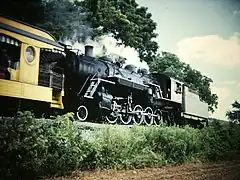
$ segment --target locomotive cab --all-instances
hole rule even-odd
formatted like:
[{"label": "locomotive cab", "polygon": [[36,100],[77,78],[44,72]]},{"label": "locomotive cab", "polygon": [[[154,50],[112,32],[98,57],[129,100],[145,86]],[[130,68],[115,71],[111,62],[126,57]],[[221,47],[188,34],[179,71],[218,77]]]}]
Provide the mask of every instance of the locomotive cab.
[{"label": "locomotive cab", "polygon": [[183,88],[183,83],[179,81],[172,78],[170,78],[171,80],[171,100],[177,103],[182,104]]},{"label": "locomotive cab", "polygon": [[155,80],[155,81],[159,83],[162,90],[162,94],[163,98],[170,99],[171,99],[171,94],[172,96],[171,91],[171,78],[164,74],[156,73],[152,73],[151,75]]}]

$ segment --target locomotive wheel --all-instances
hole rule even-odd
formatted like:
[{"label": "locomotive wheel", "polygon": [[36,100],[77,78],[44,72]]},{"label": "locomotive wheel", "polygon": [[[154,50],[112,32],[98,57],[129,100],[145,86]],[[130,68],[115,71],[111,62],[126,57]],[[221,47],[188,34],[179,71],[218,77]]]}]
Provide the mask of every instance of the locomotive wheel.
[{"label": "locomotive wheel", "polygon": [[131,124],[130,123],[132,120],[132,116],[130,115],[124,115],[119,117],[121,122],[125,125]]},{"label": "locomotive wheel", "polygon": [[111,124],[115,124],[117,122],[118,118],[117,114],[114,112],[113,112],[108,115],[104,116],[104,117],[107,121],[107,122]]},{"label": "locomotive wheel", "polygon": [[78,120],[83,121],[85,121],[87,119],[88,115],[88,108],[87,110],[86,106],[82,105],[80,106],[79,106],[76,113]]},{"label": "locomotive wheel", "polygon": [[133,110],[133,111],[137,111],[137,113],[135,114],[133,114],[133,122],[138,125],[142,125],[141,124],[143,120],[143,116],[141,114],[143,110],[143,109],[140,105],[136,105]]},{"label": "locomotive wheel", "polygon": [[131,124],[130,123],[132,120],[132,115],[130,115],[126,113],[126,109],[125,109],[121,112],[123,113],[119,116],[120,122],[121,122],[125,125]]},{"label": "locomotive wheel", "polygon": [[149,114],[144,116],[144,120],[145,124],[149,126],[153,124],[153,118],[152,114],[153,116],[153,112],[152,108],[148,107],[147,107],[144,112],[145,113]]},{"label": "locomotive wheel", "polygon": [[154,124],[158,126],[162,124],[163,124],[163,115],[160,109],[156,109],[154,113],[155,116],[156,114],[156,117],[154,117]]}]

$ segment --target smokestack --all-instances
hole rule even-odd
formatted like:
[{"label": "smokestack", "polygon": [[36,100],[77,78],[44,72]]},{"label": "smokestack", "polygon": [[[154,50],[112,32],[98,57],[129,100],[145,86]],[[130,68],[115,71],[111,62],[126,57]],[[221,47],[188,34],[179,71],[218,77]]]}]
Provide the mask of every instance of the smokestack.
[{"label": "smokestack", "polygon": [[92,57],[93,57],[93,46],[91,45],[86,45],[85,48],[85,56]]}]

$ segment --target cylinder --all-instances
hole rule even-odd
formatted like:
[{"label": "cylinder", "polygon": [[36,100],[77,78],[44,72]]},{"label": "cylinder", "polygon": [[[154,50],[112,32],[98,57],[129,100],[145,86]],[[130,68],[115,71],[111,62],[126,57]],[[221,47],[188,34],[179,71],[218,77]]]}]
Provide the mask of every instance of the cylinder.
[{"label": "cylinder", "polygon": [[93,46],[91,45],[86,45],[85,48],[85,56],[92,57],[93,57]]}]

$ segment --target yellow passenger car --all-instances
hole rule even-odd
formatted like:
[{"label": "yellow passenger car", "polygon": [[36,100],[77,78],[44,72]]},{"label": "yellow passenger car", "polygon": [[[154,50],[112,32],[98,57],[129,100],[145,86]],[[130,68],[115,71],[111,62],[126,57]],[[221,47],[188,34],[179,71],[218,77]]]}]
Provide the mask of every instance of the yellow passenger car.
[{"label": "yellow passenger car", "polygon": [[57,43],[55,39],[47,32],[41,29],[13,19],[1,16],[0,17],[0,93],[1,113],[8,112],[17,108],[21,110],[31,108],[41,110],[44,108],[53,108],[64,109],[62,99],[64,95],[64,79],[63,70],[55,66],[56,62],[64,58],[64,47]]}]

